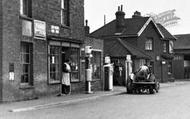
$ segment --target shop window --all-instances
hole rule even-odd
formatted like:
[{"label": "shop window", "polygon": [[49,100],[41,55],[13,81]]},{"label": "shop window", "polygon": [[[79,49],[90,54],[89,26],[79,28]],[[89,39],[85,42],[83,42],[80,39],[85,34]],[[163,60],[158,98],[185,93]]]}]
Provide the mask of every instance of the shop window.
[{"label": "shop window", "polygon": [[54,46],[50,46],[49,49],[49,83],[60,83],[62,75],[62,66],[66,59],[69,59],[69,64],[71,67],[71,82],[79,82],[80,80],[80,75],[79,73],[80,69],[79,57],[80,55],[79,48],[69,47]]},{"label": "shop window", "polygon": [[76,82],[80,81],[79,72],[80,63],[79,62],[79,54],[80,56],[79,52],[79,48],[70,48],[70,54],[68,54],[70,62],[71,70],[71,82]]},{"label": "shop window", "polygon": [[50,82],[53,83],[60,82],[61,73],[60,72],[60,68],[61,64],[60,59],[60,47],[54,46],[50,46],[50,52],[49,56],[50,62],[50,73],[49,71]]},{"label": "shop window", "polygon": [[33,85],[33,74],[32,76],[33,72],[32,74],[33,70],[32,72],[33,69],[32,64],[33,60],[31,59],[33,59],[32,52],[32,44],[28,43],[21,43],[21,64],[22,68],[21,77],[21,84]]},{"label": "shop window", "polygon": [[20,14],[26,16],[26,17],[30,17],[31,19],[32,15],[32,0],[20,0]]},{"label": "shop window", "polygon": [[70,19],[69,6],[69,0],[61,0],[61,24],[65,25],[66,26],[70,26]]},{"label": "shop window", "polygon": [[92,60],[92,79],[101,79],[101,52],[93,51],[92,54],[93,56],[91,62]]},{"label": "shop window", "polygon": [[153,42],[152,38],[148,38],[147,40],[146,38],[145,45],[145,50],[153,50]]}]

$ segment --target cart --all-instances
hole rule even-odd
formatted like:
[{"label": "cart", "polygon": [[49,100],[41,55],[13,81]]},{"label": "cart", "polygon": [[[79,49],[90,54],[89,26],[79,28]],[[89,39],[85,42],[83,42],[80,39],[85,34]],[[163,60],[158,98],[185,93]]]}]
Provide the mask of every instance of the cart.
[{"label": "cart", "polygon": [[127,92],[128,94],[137,93],[148,93],[152,94],[157,93],[159,92],[159,88],[160,88],[159,82],[156,78],[154,74],[151,73],[149,79],[143,79],[145,80],[139,79],[134,73],[132,74],[127,78],[126,85]]}]

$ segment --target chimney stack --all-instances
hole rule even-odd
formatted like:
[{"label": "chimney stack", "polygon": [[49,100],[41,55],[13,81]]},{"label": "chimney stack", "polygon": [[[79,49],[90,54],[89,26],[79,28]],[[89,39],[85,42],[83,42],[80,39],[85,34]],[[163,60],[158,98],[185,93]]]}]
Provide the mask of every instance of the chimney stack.
[{"label": "chimney stack", "polygon": [[141,14],[141,12],[137,11],[135,11],[132,17],[133,18],[138,18],[142,17]]},{"label": "chimney stack", "polygon": [[88,25],[88,20],[85,20],[85,28],[84,26],[85,31],[85,35],[89,35],[90,27]]},{"label": "chimney stack", "polygon": [[122,31],[125,26],[125,13],[123,11],[123,5],[119,6],[118,7],[118,11],[115,13],[116,17],[116,26],[117,32],[122,32]]}]

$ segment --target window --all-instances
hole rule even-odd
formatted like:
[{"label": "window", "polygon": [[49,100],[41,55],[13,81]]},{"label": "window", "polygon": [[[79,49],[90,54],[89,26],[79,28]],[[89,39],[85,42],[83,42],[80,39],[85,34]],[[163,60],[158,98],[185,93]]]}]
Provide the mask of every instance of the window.
[{"label": "window", "polygon": [[173,53],[173,49],[174,45],[173,41],[169,41],[169,53]]},{"label": "window", "polygon": [[79,66],[80,68],[79,63],[79,48],[70,48],[70,52],[69,57],[71,69],[71,82],[78,82],[80,80],[79,75]]},{"label": "window", "polygon": [[32,16],[32,0],[20,0],[20,14],[31,18]]},{"label": "window", "polygon": [[91,62],[92,60],[92,79],[101,79],[101,52],[93,51],[92,54],[93,56]]},{"label": "window", "polygon": [[69,6],[69,0],[61,0],[61,24],[68,26],[70,26],[70,19]]},{"label": "window", "polygon": [[33,58],[32,53],[32,44],[28,43],[21,43],[21,64],[22,68],[21,79],[21,84],[33,85],[33,81],[32,70],[33,70],[32,65],[32,61],[33,63],[32,58]]},{"label": "window", "polygon": [[163,42],[163,52],[166,53],[167,51],[167,43],[165,42]]},{"label": "window", "polygon": [[153,48],[153,40],[150,38],[148,38],[145,42],[145,50],[152,50]]},{"label": "window", "polygon": [[60,73],[61,75],[60,70],[60,65],[61,67],[60,60],[60,47],[54,46],[50,46],[50,82],[54,82],[52,83],[56,82],[60,82],[60,75],[61,77]]}]

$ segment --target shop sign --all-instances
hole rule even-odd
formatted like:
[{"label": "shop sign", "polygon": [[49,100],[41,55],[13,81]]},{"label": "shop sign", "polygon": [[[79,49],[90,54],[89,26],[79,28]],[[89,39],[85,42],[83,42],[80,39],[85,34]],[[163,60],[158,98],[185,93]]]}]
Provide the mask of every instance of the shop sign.
[{"label": "shop sign", "polygon": [[37,20],[34,20],[34,37],[38,39],[44,39],[45,41],[46,35],[46,22]]},{"label": "shop sign", "polygon": [[32,37],[32,22],[27,20],[22,20],[22,34],[23,36],[27,36]]}]

